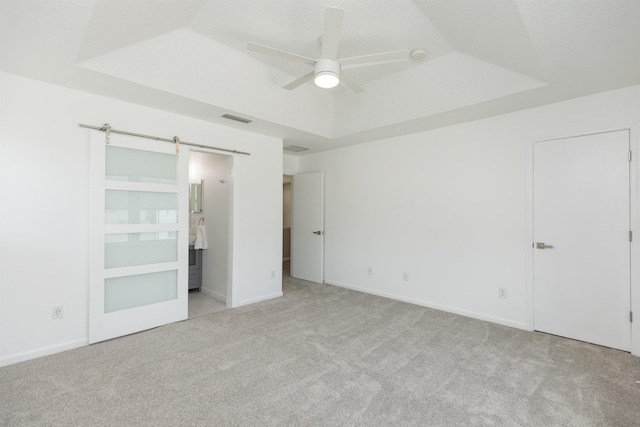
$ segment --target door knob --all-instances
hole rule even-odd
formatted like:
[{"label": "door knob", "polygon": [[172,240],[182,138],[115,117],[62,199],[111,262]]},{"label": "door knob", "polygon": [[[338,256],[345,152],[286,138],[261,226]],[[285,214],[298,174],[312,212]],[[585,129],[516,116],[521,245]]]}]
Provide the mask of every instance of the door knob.
[{"label": "door knob", "polygon": [[322,235],[322,231],[314,231],[313,234],[320,235]]},{"label": "door knob", "polygon": [[553,247],[553,245],[546,245],[545,243],[541,242],[537,242],[536,244],[536,248],[539,249],[552,249]]}]

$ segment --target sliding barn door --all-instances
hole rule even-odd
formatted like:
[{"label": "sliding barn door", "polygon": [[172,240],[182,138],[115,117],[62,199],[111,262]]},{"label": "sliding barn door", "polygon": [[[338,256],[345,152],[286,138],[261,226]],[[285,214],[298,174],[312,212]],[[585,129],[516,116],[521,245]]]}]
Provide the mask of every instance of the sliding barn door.
[{"label": "sliding barn door", "polygon": [[90,201],[90,231],[89,342],[93,343],[141,331],[187,318],[188,308],[187,260],[188,238],[188,149],[183,148],[178,155],[174,145],[134,137],[112,134],[107,145],[104,132],[91,132]]}]

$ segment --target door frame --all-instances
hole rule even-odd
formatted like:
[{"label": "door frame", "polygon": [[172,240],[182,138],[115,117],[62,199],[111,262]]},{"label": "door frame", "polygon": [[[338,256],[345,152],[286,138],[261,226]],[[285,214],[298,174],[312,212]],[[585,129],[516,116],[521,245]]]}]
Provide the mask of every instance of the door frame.
[{"label": "door frame", "polygon": [[525,318],[526,330],[534,331],[534,251],[533,247],[534,237],[534,225],[533,210],[534,206],[533,193],[533,176],[534,144],[541,142],[567,138],[585,136],[602,133],[628,130],[630,137],[630,148],[633,154],[630,170],[630,226],[634,236],[630,246],[631,268],[631,281],[630,285],[631,299],[631,310],[634,314],[635,319],[631,324],[631,354],[640,356],[640,221],[638,208],[640,207],[640,184],[638,180],[640,176],[640,165],[639,136],[640,125],[636,123],[600,129],[564,134],[526,141],[526,175],[525,179],[526,191],[526,221],[525,248],[526,252],[525,273],[525,305],[526,313]]}]

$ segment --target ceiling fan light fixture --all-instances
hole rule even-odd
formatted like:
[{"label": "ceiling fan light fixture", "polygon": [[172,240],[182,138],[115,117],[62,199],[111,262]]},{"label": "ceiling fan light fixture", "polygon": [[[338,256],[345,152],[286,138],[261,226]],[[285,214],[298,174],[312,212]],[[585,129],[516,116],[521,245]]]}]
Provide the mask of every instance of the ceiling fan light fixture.
[{"label": "ceiling fan light fixture", "polygon": [[333,88],[339,84],[339,78],[334,72],[330,71],[322,71],[315,74],[314,82],[318,87],[323,88]]},{"label": "ceiling fan light fixture", "polygon": [[332,88],[338,85],[339,83],[340,64],[336,61],[331,59],[319,59],[315,65],[315,73],[314,82],[318,87],[325,88]]}]

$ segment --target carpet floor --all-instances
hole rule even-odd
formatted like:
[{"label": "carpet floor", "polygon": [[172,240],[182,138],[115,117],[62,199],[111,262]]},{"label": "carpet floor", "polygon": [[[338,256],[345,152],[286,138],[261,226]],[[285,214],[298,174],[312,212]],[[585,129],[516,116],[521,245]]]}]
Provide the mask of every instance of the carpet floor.
[{"label": "carpet floor", "polygon": [[286,278],[281,298],[211,314],[121,338],[1,368],[0,373],[0,426],[11,426],[403,426],[505,425],[510,426],[640,426],[640,359],[623,352],[545,334],[524,331],[349,290]]}]

